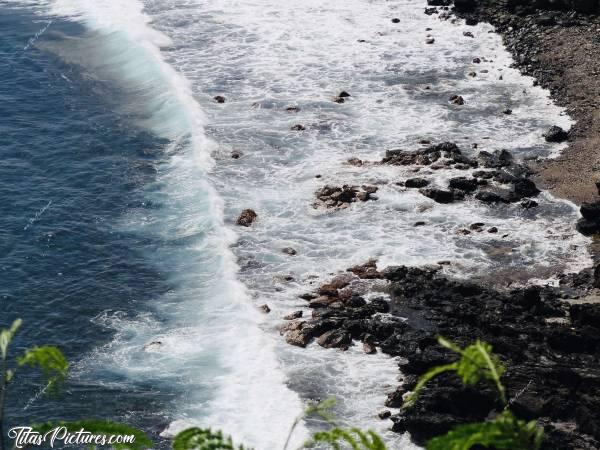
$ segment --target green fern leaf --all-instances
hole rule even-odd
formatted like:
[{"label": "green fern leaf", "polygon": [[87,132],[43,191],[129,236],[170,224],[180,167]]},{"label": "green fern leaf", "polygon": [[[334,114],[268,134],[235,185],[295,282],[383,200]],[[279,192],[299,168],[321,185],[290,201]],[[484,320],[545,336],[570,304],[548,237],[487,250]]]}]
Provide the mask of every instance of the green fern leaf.
[{"label": "green fern leaf", "polygon": [[319,443],[327,444],[335,450],[341,450],[344,443],[353,450],[386,450],[386,447],[381,438],[374,432],[370,430],[366,432],[356,428],[348,430],[337,427],[327,431],[318,432],[314,434],[312,440],[305,444],[306,447],[313,447]]},{"label": "green fern leaf", "polygon": [[534,421],[529,423],[516,419],[510,411],[505,411],[492,421],[457,426],[445,435],[431,439],[426,446],[426,450],[470,450],[473,446],[491,447],[497,450],[536,450],[540,448],[543,437],[543,430]]},{"label": "green fern leaf", "polygon": [[51,346],[35,346],[25,351],[26,352],[16,360],[19,367],[26,366],[35,367],[39,367],[49,384],[50,389],[63,382],[67,375],[69,368],[69,364],[61,351],[57,347]]}]

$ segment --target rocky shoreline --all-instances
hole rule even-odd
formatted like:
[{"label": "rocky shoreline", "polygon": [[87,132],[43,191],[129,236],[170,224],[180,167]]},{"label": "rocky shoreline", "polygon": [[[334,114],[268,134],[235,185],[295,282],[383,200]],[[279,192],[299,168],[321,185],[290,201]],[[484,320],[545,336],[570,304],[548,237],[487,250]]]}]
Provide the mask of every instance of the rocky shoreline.
[{"label": "rocky shoreline", "polygon": [[[440,268],[389,267],[380,272],[374,259],[363,265],[350,268],[317,289],[302,296],[312,313],[307,319],[300,310],[289,315],[280,330],[289,344],[304,347],[314,340],[323,347],[346,349],[361,342],[366,354],[381,352],[401,358],[400,369],[404,377],[402,384],[389,395],[385,407],[400,408],[404,395],[413,389],[419,376],[431,367],[453,361],[456,357],[437,344],[437,336],[442,335],[464,346],[478,338],[490,343],[508,369],[503,379],[513,410],[522,418],[539,420],[548,434],[543,449],[600,449],[600,326],[600,297],[595,292],[600,283],[600,274],[587,270],[579,274],[563,277],[559,287],[535,286],[503,292],[468,282],[452,280],[440,274]],[[394,413],[385,409],[378,414],[382,420],[391,419],[394,432],[409,432],[416,443],[421,444],[431,437],[444,433],[456,424],[483,420],[500,407],[494,390],[481,385],[466,389],[453,376],[444,376],[424,390],[414,408]],[[387,295],[372,296],[373,283]]]},{"label": "rocky shoreline", "polygon": [[[556,196],[570,200],[577,204],[599,201],[598,192],[595,183],[599,179],[597,174],[600,163],[600,3],[596,0],[532,0],[526,1],[504,0],[457,0],[454,12],[472,25],[480,21],[492,23],[502,36],[507,49],[511,52],[516,66],[522,73],[534,77],[535,83],[549,90],[554,101],[565,109],[576,122],[568,135],[569,146],[558,158],[539,162],[533,165],[536,175],[535,179],[539,186],[550,191]],[[433,0],[428,3],[450,3]]]},{"label": "rocky shoreline", "polygon": [[[311,314],[298,310],[286,316],[281,332],[289,344],[304,347],[315,341],[323,347],[346,349],[359,343],[367,355],[379,351],[401,358],[400,370],[404,377],[401,385],[389,395],[385,407],[400,408],[404,396],[413,389],[419,376],[431,367],[451,361],[454,356],[437,344],[436,336],[442,335],[463,346],[479,338],[490,343],[508,369],[503,378],[513,411],[522,419],[536,419],[546,428],[545,450],[600,449],[600,270],[587,269],[577,274],[562,276],[558,287],[537,286],[508,290],[500,290],[442,276],[441,266],[416,268],[400,266],[379,271],[375,259],[363,265],[351,267],[314,291],[302,295]],[[600,166],[600,31],[599,4],[594,0],[577,2],[568,0],[519,2],[508,0],[456,0],[455,13],[473,24],[483,20],[496,26],[522,72],[535,78],[577,122],[567,134],[554,129],[556,139],[567,139],[570,145],[561,157],[525,166],[515,163],[509,153],[482,153],[476,158],[467,158],[452,142],[432,145],[415,152],[390,151],[382,161],[365,164],[418,165],[478,169],[472,176],[450,179],[447,189],[431,189],[427,178],[410,178],[402,184],[440,203],[458,202],[469,196],[486,203],[520,203],[523,208],[536,207],[537,186],[583,206],[579,230],[588,236],[600,232],[600,203],[585,204],[598,201],[599,190],[595,173]],[[412,410],[381,410],[380,419],[392,421],[393,431],[408,432],[418,445],[460,423],[484,420],[500,408],[493,390],[480,385],[466,389],[452,376],[443,376],[426,389]],[[315,207],[342,209],[356,201],[377,200],[372,186],[326,186],[317,192]],[[446,19],[450,19],[451,1],[430,0],[427,15],[443,11]],[[364,161],[353,159],[347,163],[362,166]],[[483,224],[473,224],[471,230],[480,231]]]}]

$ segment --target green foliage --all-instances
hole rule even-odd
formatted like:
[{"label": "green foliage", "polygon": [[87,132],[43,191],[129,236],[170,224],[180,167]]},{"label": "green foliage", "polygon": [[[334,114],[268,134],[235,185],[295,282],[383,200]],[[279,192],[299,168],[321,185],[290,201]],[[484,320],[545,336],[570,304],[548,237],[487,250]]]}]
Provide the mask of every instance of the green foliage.
[{"label": "green foliage", "polygon": [[[492,353],[492,346],[479,340],[463,349],[440,336],[439,344],[458,354],[460,358],[452,363],[432,368],[420,378],[413,392],[406,400],[403,407],[412,406],[427,383],[442,373],[455,372],[465,385],[474,385],[481,381],[489,381],[494,384],[505,407],[504,411],[491,421],[457,426],[445,435],[431,439],[427,444],[427,450],[470,450],[473,446],[491,447],[497,450],[539,450],[543,439],[543,430],[535,421],[527,422],[517,419],[509,410],[505,390],[500,379],[505,370],[498,357]],[[2,364],[0,391],[0,450],[4,450],[4,438],[2,428],[5,393],[17,369],[26,366],[40,368],[51,388],[65,380],[70,366],[59,348],[51,346],[33,346],[17,359],[15,368],[7,367],[8,348],[21,323],[19,318],[7,329],[0,331],[0,353]],[[347,448],[354,450],[387,450],[380,436],[372,430],[364,431],[357,428],[344,429],[337,426],[331,410],[335,405],[335,398],[330,398],[322,402],[310,404],[301,416],[295,419],[291,427],[284,449],[286,450],[295,429],[304,417],[318,415],[334,427],[329,430],[315,433],[304,447],[313,447],[320,444],[325,444],[336,450]],[[112,448],[119,450],[140,450],[153,447],[153,443],[145,433],[127,425],[103,420],[86,420],[73,422],[51,422],[33,427],[42,434],[58,427],[66,427],[68,431],[73,433],[83,430],[94,435],[125,435],[136,437],[132,443],[112,443]],[[252,450],[242,445],[235,446],[231,438],[211,429],[191,428],[178,433],[173,442],[173,450]]]},{"label": "green foliage", "polygon": [[506,410],[493,420],[486,422],[462,425],[456,427],[444,436],[433,438],[427,443],[426,450],[468,450],[477,445],[485,447],[492,447],[497,450],[539,450],[543,439],[543,429],[537,426],[536,421],[526,422],[516,419],[511,412]]},{"label": "green foliage", "polygon": [[336,402],[335,397],[330,397],[325,400],[318,402],[312,403],[305,409],[303,417],[308,417],[312,415],[317,415],[319,416],[329,423],[334,424],[336,419],[335,420],[335,416],[331,413],[331,409],[335,406]]},{"label": "green foliage", "polygon": [[[35,346],[27,350],[20,356],[16,358],[16,365],[12,368],[8,368],[8,348],[17,331],[23,322],[18,318],[9,329],[0,330],[0,354],[2,361],[0,381],[0,450],[4,450],[5,446],[3,427],[5,400],[8,387],[18,369],[26,366],[40,369],[48,384],[48,389],[53,389],[66,379],[69,368],[68,362],[63,354],[56,346]],[[153,447],[153,443],[145,433],[132,427],[123,424],[102,420],[85,420],[72,422],[52,422],[32,427],[43,434],[58,427],[65,427],[70,433],[75,433],[81,430],[100,436],[105,435],[108,442],[109,436],[134,436],[133,442],[127,443],[118,443],[114,442],[110,444],[111,448],[118,450],[140,450]]]},{"label": "green foliage", "polygon": [[539,450],[543,437],[543,430],[534,420],[527,423],[518,419],[509,411],[505,390],[500,379],[505,370],[498,357],[492,353],[492,346],[479,340],[463,349],[442,337],[438,337],[439,344],[460,355],[460,359],[453,363],[432,368],[420,378],[413,392],[406,400],[403,406],[410,407],[414,404],[424,386],[434,378],[445,372],[455,372],[465,385],[473,385],[484,379],[494,384],[505,407],[504,411],[494,419],[485,422],[462,425],[456,427],[445,435],[434,438],[427,443],[427,450],[470,450],[473,446],[492,447],[497,450]]},{"label": "green foliage", "polygon": [[149,437],[143,432],[135,428],[119,423],[103,420],[90,419],[92,420],[85,420],[69,422],[49,422],[42,424],[36,425],[32,428],[43,434],[57,427],[66,427],[69,432],[76,432],[82,430],[97,435],[103,435],[107,436],[116,435],[126,435],[136,437],[133,443],[114,443],[109,446],[116,450],[140,450],[154,447],[153,443]]},{"label": "green foliage", "polygon": [[319,443],[324,443],[328,444],[335,450],[342,450],[342,443],[346,443],[353,450],[386,450],[387,448],[380,436],[370,430],[366,432],[359,430],[361,429],[353,428],[348,430],[337,427],[327,431],[318,432],[314,434],[312,440],[305,444],[306,447],[311,447]]},{"label": "green foliage", "polygon": [[239,447],[235,447],[230,436],[224,436],[221,431],[214,432],[210,429],[191,428],[178,433],[173,442],[173,450],[252,450],[241,445]]},{"label": "green foliage", "polygon": [[428,382],[443,373],[448,372],[455,372],[461,379],[464,385],[473,385],[482,380],[488,380],[493,382],[497,389],[502,402],[506,404],[506,398],[505,389],[500,380],[501,377],[505,370],[498,357],[492,353],[492,348],[490,344],[483,342],[479,340],[463,349],[454,344],[442,337],[437,338],[441,345],[455,352],[461,356],[459,360],[450,364],[434,367],[428,370],[419,380],[414,390],[405,401],[403,407],[407,408],[413,406],[421,391]]},{"label": "green foliage", "polygon": [[64,381],[68,373],[69,368],[69,364],[61,351],[57,347],[51,346],[35,346],[25,351],[23,355],[17,358],[18,367],[26,366],[33,367],[37,367],[41,370],[51,389]]},{"label": "green foliage", "polygon": [[6,360],[8,353],[8,348],[14,336],[22,323],[21,318],[14,321],[9,329],[3,329],[0,333],[0,355],[2,360]]}]

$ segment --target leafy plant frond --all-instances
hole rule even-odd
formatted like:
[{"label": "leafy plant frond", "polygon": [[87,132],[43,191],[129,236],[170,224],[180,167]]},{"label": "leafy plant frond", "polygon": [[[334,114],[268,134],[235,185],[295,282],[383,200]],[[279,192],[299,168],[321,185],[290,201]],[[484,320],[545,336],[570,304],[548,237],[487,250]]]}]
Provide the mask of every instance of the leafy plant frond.
[{"label": "leafy plant frond", "polygon": [[504,387],[501,383],[500,378],[505,370],[498,357],[492,353],[492,346],[479,340],[463,349],[450,342],[441,336],[438,340],[440,344],[460,354],[461,358],[457,363],[456,371],[465,385],[473,385],[483,379],[492,381],[496,386],[503,402],[506,403],[505,391]]},{"label": "leafy plant frond", "polygon": [[9,345],[17,331],[22,323],[22,319],[16,319],[12,324],[9,329],[4,329],[0,331],[0,354],[2,360],[6,360]]},{"label": "leafy plant frond", "polygon": [[407,396],[403,404],[403,408],[408,408],[413,406],[417,399],[421,391],[428,382],[439,375],[445,372],[453,371],[457,371],[458,363],[454,363],[452,364],[444,365],[431,368],[423,375],[419,379],[417,384],[412,393]]},{"label": "leafy plant frond", "polygon": [[177,434],[173,442],[173,450],[252,450],[242,445],[235,447],[230,436],[224,436],[221,431],[212,431],[211,429],[191,428],[183,431]]},{"label": "leafy plant frond", "polygon": [[44,377],[48,381],[50,389],[63,382],[67,375],[69,368],[69,364],[62,352],[57,347],[51,346],[35,346],[25,351],[23,355],[17,358],[17,363],[19,367],[25,366],[36,367],[40,368]]},{"label": "leafy plant frond", "polygon": [[527,423],[518,419],[509,411],[504,411],[492,421],[457,426],[445,435],[431,439],[426,446],[426,450],[468,450],[475,446],[492,447],[497,450],[539,450],[543,439],[543,430],[534,420]]},{"label": "leafy plant frond", "polygon": [[413,406],[419,394],[425,385],[434,378],[445,372],[455,372],[461,379],[464,385],[473,385],[482,380],[488,380],[493,382],[497,389],[502,402],[506,405],[506,398],[505,389],[500,379],[505,370],[498,357],[492,353],[492,348],[490,344],[483,342],[479,340],[463,349],[443,337],[439,337],[438,340],[441,345],[460,355],[460,359],[453,363],[431,368],[425,374],[421,376],[413,392],[409,395],[404,403],[403,407],[407,408]]},{"label": "leafy plant frond", "polygon": [[329,444],[335,450],[341,450],[343,443],[347,444],[352,450],[386,450],[386,447],[381,438],[374,432],[370,430],[365,432],[356,428],[353,428],[348,430],[337,427],[327,431],[318,432],[314,434],[312,440],[305,444],[306,447],[312,447],[319,443]]},{"label": "leafy plant frond", "polygon": [[[124,442],[122,443],[114,442],[109,445],[116,450],[139,450],[153,448],[153,441],[142,431],[127,425],[111,421],[90,419],[92,420],[85,420],[69,422],[49,422],[42,424],[34,425],[33,428],[40,433],[44,434],[58,427],[65,427],[68,431],[72,433],[84,430],[94,435],[103,435],[108,437],[117,435],[124,436],[134,436],[133,442]],[[91,443],[90,448],[95,447]]]},{"label": "leafy plant frond", "polygon": [[309,406],[305,409],[304,414],[305,417],[308,417],[312,415],[318,415],[326,421],[331,424],[335,424],[335,416],[331,413],[331,409],[335,406],[336,402],[335,397],[330,397],[320,402],[309,404]]}]

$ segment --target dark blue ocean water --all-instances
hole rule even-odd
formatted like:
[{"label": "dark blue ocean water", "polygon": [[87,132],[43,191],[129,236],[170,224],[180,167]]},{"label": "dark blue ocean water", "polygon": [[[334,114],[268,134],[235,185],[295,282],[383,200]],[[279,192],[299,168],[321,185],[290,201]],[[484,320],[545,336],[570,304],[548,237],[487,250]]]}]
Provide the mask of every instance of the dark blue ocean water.
[{"label": "dark blue ocean water", "polygon": [[[35,344],[53,344],[60,347],[75,367],[83,356],[111,340],[114,332],[95,324],[93,318],[105,311],[120,311],[125,315],[143,313],[148,302],[169,290],[169,285],[142,255],[157,245],[149,238],[118,231],[114,224],[130,210],[153,207],[141,197],[142,188],[154,180],[156,168],[161,163],[163,142],[131,126],[130,117],[115,114],[115,105],[121,97],[115,87],[90,78],[77,66],[67,64],[38,45],[78,35],[84,31],[75,23],[54,21],[36,42],[30,42],[49,22],[42,17],[0,7],[0,189],[0,326],[4,327],[20,316],[24,324],[14,343],[13,352]],[[173,398],[164,388],[159,391],[149,384],[92,376],[88,373],[70,378],[59,396],[52,399],[40,394],[40,378],[32,371],[24,369],[11,389],[8,401],[8,424],[22,424],[46,420],[103,417],[125,421],[152,431],[165,425],[166,404]]]}]

